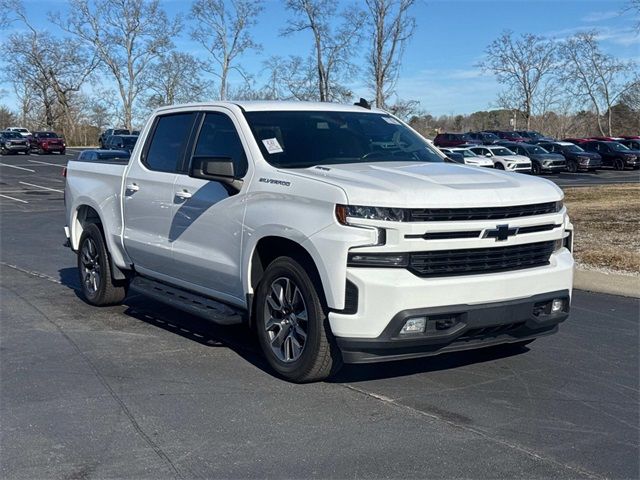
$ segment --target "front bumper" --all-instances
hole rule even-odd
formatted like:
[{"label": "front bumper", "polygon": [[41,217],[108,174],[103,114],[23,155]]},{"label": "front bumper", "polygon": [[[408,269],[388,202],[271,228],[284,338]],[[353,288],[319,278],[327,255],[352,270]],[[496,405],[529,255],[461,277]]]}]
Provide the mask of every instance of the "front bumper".
[{"label": "front bumper", "polygon": [[[536,296],[556,294],[551,292],[567,292],[570,297],[573,281],[573,257],[568,249],[562,248],[551,255],[549,265],[525,269],[476,275],[422,278],[403,268],[347,268],[347,279],[357,293],[351,300],[351,311],[333,311],[328,314],[332,332],[340,342],[347,342],[346,351],[350,351],[349,343],[358,340],[367,343],[381,341],[396,316],[401,312],[428,309],[450,309],[454,306],[489,306],[494,303],[513,302],[527,302]],[[432,350],[425,347],[420,355],[429,355]],[[434,353],[439,353],[446,345],[440,345]]]},{"label": "front bumper", "polygon": [[602,161],[599,159],[580,159],[576,162],[579,170],[588,170],[600,168],[602,167]]},{"label": "front bumper", "polygon": [[[557,332],[557,325],[569,316],[570,295],[568,290],[538,294],[525,299],[474,305],[465,304],[445,307],[425,308],[402,311],[396,314],[380,336],[372,339],[354,338],[336,338],[345,363],[366,363],[422,357],[448,352],[472,349],[500,344],[524,341]],[[426,331],[422,333],[401,335],[399,332],[408,318],[427,317]],[[564,308],[558,313],[550,313],[550,302],[555,299],[563,299]]]},{"label": "front bumper", "polygon": [[635,167],[640,166],[640,158],[636,158],[634,159],[625,159],[625,166],[630,167]]},{"label": "front bumper", "polygon": [[29,150],[29,146],[27,145],[4,145],[3,147],[6,151],[13,152],[25,152]]},{"label": "front bumper", "polygon": [[546,165],[546,167],[543,163],[541,166],[541,171],[544,172],[549,172],[554,173],[561,172],[566,170],[566,164],[552,165]]}]

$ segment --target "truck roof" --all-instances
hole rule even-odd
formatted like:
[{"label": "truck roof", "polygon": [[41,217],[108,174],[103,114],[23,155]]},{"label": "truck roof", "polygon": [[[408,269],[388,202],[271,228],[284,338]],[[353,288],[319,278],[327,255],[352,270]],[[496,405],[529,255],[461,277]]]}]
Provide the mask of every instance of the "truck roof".
[{"label": "truck roof", "polygon": [[248,112],[259,111],[326,111],[388,113],[384,111],[373,107],[369,110],[360,106],[327,102],[286,101],[217,101],[215,102],[205,102],[184,104],[168,106],[159,108],[158,111],[169,111],[178,108],[190,107],[195,108],[229,106],[233,105],[238,106]]}]

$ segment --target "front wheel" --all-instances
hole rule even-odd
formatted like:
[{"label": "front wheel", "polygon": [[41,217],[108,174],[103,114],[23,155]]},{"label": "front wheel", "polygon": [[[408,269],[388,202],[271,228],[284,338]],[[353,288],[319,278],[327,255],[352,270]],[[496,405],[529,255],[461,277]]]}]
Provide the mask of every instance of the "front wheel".
[{"label": "front wheel", "polygon": [[501,163],[496,163],[495,166],[496,169],[501,170],[505,170],[505,168],[503,164]]},{"label": "front wheel", "polygon": [[268,362],[276,372],[287,380],[300,383],[323,380],[337,371],[342,365],[341,355],[330,329],[327,312],[319,292],[319,279],[314,282],[312,269],[302,265],[295,259],[288,257],[279,257],[268,266],[257,289],[256,298],[255,324],[260,345]]},{"label": "front wheel", "polygon": [[578,171],[578,164],[574,161],[570,161],[569,163],[568,161],[567,168],[568,172],[573,173],[577,173]]},{"label": "front wheel", "polygon": [[616,159],[614,162],[614,166],[615,170],[621,171],[624,170],[625,167],[624,162],[622,159]]},{"label": "front wheel", "polygon": [[87,302],[93,305],[100,306],[119,304],[126,297],[127,291],[126,281],[115,281],[112,276],[110,260],[101,230],[96,224],[90,224],[85,228],[81,237],[78,252],[78,267],[82,291]]},{"label": "front wheel", "polygon": [[540,175],[541,173],[541,165],[537,162],[532,162],[532,173],[536,175]]}]

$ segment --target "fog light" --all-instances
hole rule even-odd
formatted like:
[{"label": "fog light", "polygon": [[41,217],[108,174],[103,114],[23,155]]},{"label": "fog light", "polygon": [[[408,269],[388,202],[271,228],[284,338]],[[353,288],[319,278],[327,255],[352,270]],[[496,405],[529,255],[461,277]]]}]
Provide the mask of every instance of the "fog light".
[{"label": "fog light", "polygon": [[555,299],[552,301],[551,308],[551,313],[557,313],[563,310],[564,306],[564,300],[562,299]]},{"label": "fog light", "polygon": [[426,321],[426,317],[419,317],[415,318],[412,318],[406,321],[403,327],[400,332],[400,334],[422,333],[425,331]]}]

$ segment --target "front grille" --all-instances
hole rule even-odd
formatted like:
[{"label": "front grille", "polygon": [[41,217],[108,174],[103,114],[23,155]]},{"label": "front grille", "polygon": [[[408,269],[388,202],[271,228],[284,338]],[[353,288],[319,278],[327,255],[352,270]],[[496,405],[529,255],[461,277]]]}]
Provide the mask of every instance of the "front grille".
[{"label": "front grille", "polygon": [[503,219],[557,213],[556,202],[548,202],[548,203],[502,207],[462,208],[426,209],[410,209],[408,221],[417,222],[471,220],[486,220]]},{"label": "front grille", "polygon": [[509,333],[523,326],[525,322],[518,322],[516,323],[480,328],[470,329],[455,340],[458,341],[465,341],[479,339],[485,339],[491,337],[495,337]]},{"label": "front grille", "polygon": [[501,247],[470,249],[448,250],[429,251],[410,254],[409,270],[416,275],[422,277],[428,277],[462,275],[489,273],[529,268],[547,265],[550,257],[554,250],[554,241],[547,241],[521,245]]}]

